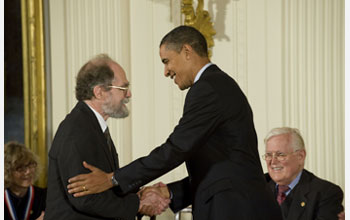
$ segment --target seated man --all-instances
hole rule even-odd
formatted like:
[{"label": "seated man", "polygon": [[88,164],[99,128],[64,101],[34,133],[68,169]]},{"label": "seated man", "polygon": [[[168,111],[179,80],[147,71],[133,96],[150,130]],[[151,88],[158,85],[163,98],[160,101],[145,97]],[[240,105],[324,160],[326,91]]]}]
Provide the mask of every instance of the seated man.
[{"label": "seated man", "polygon": [[284,127],[282,128],[274,128],[268,133],[265,139],[266,151],[263,157],[266,161],[268,172],[266,176],[269,186],[275,194],[277,200],[280,205],[284,219],[296,220],[300,219],[304,220],[325,219],[338,219],[338,213],[340,219],[342,214],[340,214],[343,210],[342,202],[343,198],[343,193],[340,187],[325,180],[320,179],[310,172],[304,169],[304,164],[306,153],[303,139],[298,130],[293,128]]}]

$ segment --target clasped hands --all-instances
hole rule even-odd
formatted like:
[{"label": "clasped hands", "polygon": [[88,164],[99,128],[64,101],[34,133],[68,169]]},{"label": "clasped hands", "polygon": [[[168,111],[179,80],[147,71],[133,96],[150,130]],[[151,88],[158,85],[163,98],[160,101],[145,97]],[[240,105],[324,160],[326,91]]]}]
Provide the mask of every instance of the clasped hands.
[{"label": "clasped hands", "polygon": [[155,185],[142,188],[138,193],[137,193],[140,199],[140,203],[139,210],[140,213],[149,216],[158,215],[165,211],[168,207],[170,202],[170,195],[167,187],[164,183],[160,182],[156,184]]},{"label": "clasped hands", "polygon": [[[73,177],[68,180],[69,184],[67,187],[69,193],[76,197],[86,196],[86,195],[99,193],[107,190],[113,187],[111,180],[113,173],[107,173],[89,164],[84,161],[83,166],[91,171],[91,173],[76,175],[78,176]],[[142,214],[150,216],[156,215],[160,214],[168,208],[170,201],[170,194],[167,186],[164,183],[160,182],[154,185],[142,188],[137,194],[140,200],[139,210],[138,211]]]}]

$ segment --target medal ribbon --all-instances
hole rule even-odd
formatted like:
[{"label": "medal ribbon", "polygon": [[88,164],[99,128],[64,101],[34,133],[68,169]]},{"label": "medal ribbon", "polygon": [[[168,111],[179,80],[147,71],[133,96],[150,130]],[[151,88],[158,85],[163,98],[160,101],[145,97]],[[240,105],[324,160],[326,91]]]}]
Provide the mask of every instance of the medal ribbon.
[{"label": "medal ribbon", "polygon": [[[30,211],[32,208],[33,203],[34,199],[34,187],[31,185],[29,188],[29,196],[27,202],[24,218],[25,220],[29,220],[30,212]],[[5,202],[8,209],[11,217],[12,217],[12,220],[18,220],[16,211],[12,203],[11,199],[9,195],[8,189],[5,189]]]}]

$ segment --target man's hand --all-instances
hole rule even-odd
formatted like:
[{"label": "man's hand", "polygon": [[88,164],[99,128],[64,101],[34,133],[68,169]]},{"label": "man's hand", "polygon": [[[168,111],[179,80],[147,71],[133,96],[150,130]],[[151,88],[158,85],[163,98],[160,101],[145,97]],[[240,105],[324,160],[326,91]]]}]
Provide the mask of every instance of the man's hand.
[{"label": "man's hand", "polygon": [[341,220],[345,220],[345,213],[343,210],[342,212],[338,214],[338,219]]},{"label": "man's hand", "polygon": [[168,199],[170,198],[170,194],[167,185],[161,182],[157,183],[152,186],[145,187],[137,193],[142,197],[142,195],[147,193],[150,192],[154,192],[160,195],[164,198]]},{"label": "man's hand", "polygon": [[69,184],[67,187],[69,193],[76,197],[86,196],[86,195],[99,193],[107,190],[113,187],[113,185],[111,181],[111,177],[113,176],[113,172],[111,173],[106,173],[103,171],[89,164],[84,161],[83,166],[93,172],[86,174],[81,174],[71,178],[68,180]]},{"label": "man's hand", "polygon": [[42,210],[41,215],[35,220],[43,220],[44,218],[45,212],[43,211]]},{"label": "man's hand", "polygon": [[169,197],[166,192],[167,191],[169,196],[169,192],[166,185],[162,184],[165,186],[157,186],[147,187],[138,192],[138,194],[140,197],[140,201],[139,212],[141,213],[149,216],[158,215],[165,211],[168,208],[170,201]]}]

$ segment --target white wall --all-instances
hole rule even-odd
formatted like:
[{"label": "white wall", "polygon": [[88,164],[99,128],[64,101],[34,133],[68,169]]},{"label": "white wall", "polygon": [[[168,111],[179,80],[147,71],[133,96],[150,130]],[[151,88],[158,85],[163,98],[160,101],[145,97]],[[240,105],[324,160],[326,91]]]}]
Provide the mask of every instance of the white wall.
[{"label": "white wall", "polygon": [[[209,10],[214,22],[216,33],[212,61],[229,74],[237,81],[247,96],[253,109],[256,129],[258,134],[260,155],[264,153],[263,137],[271,128],[279,126],[292,126],[300,129],[306,141],[307,153],[306,168],[318,175],[341,186],[345,191],[344,167],[344,0],[284,0],[206,0],[205,9]],[[59,124],[76,103],[74,94],[75,76],[81,66],[90,58],[96,54],[104,52],[109,54],[123,66],[132,85],[131,116],[127,119],[119,120],[109,119],[109,125],[122,165],[147,154],[155,147],[164,142],[178,121],[182,113],[185,92],[181,92],[173,82],[163,76],[163,66],[158,55],[159,43],[162,37],[175,26],[181,24],[180,0],[54,0],[50,0],[50,36],[51,44],[53,133]],[[160,178],[164,182],[180,179],[187,174],[183,166]],[[156,219],[172,219],[169,212]]]}]

